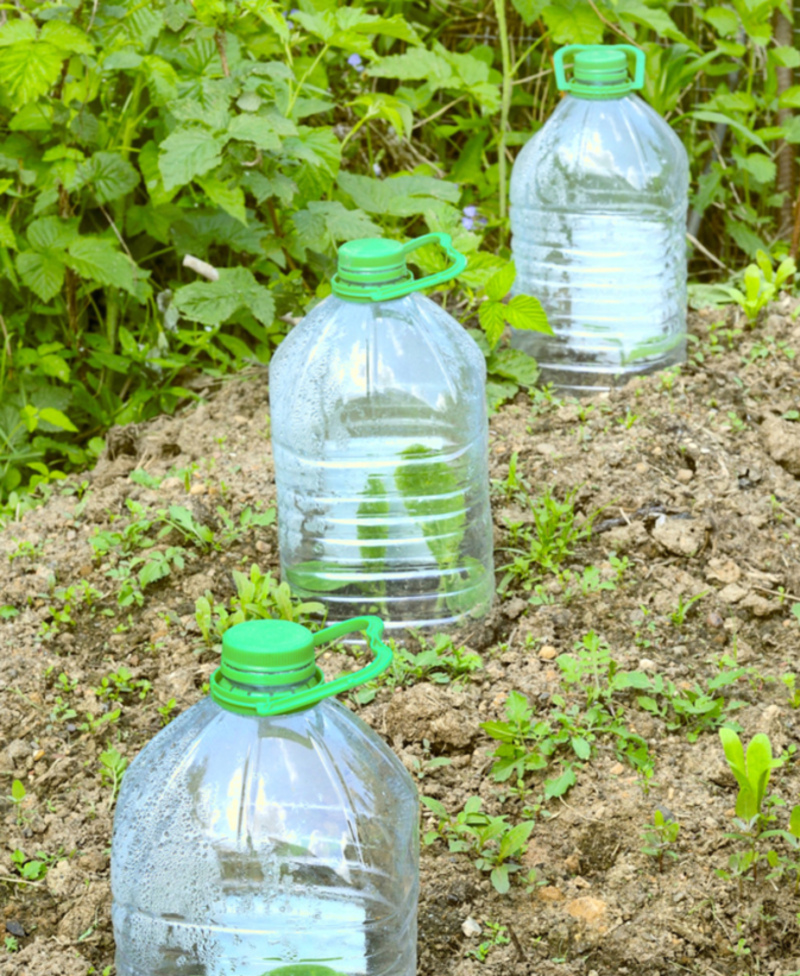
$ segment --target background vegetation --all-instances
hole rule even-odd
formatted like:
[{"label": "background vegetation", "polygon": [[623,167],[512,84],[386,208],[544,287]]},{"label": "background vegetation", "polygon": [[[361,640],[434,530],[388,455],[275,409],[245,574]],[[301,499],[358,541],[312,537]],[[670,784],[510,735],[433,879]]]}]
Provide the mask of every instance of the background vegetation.
[{"label": "background vegetation", "polygon": [[[93,459],[109,426],[143,420],[194,395],[190,379],[200,371],[216,376],[254,359],[265,363],[293,319],[326,290],[337,244],[351,238],[381,234],[405,238],[436,229],[450,233],[471,263],[456,287],[469,304],[508,258],[507,183],[514,152],[546,120],[558,100],[551,65],[553,50],[567,43],[634,42],[646,52],[649,71],[644,97],[675,126],[689,152],[692,169],[692,270],[697,280],[728,279],[761,249],[778,260],[797,247],[793,159],[800,132],[793,110],[800,103],[790,6],[771,0],[677,3],[666,0],[447,0],[341,4],[331,0],[294,0],[297,10],[266,0],[63,0],[19,0],[0,9],[0,504],[13,512],[27,491]],[[181,264],[188,253],[218,268],[218,281],[206,281]],[[433,251],[420,254],[422,271],[435,271],[443,259]],[[524,370],[507,367],[507,378],[525,382]]]}]

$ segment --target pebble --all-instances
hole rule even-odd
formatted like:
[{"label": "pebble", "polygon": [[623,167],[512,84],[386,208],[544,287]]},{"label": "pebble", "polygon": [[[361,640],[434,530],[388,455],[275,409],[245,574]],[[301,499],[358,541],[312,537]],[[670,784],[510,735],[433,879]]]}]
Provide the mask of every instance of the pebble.
[{"label": "pebble", "polygon": [[463,934],[468,938],[480,935],[481,931],[481,925],[470,916],[465,919],[461,927]]},{"label": "pebble", "polygon": [[653,660],[646,658],[641,658],[638,663],[638,669],[644,671],[652,671],[656,670],[656,664]]},{"label": "pebble", "polygon": [[717,594],[719,599],[723,602],[729,604],[736,604],[748,595],[748,590],[744,588],[736,583],[730,583],[721,589]]},{"label": "pebble", "polygon": [[190,489],[189,494],[194,496],[198,495],[202,495],[206,493],[208,488],[203,484],[193,484]]},{"label": "pebble", "polygon": [[676,476],[676,480],[684,484],[688,484],[694,476],[693,472],[687,468],[682,468],[677,471]]},{"label": "pebble", "polygon": [[610,775],[618,776],[622,774],[624,770],[624,766],[620,763],[616,763],[609,771]]},{"label": "pebble", "polygon": [[717,629],[724,627],[724,618],[716,611],[711,611],[706,618],[706,625],[711,628]]},{"label": "pebble", "polygon": [[9,919],[5,924],[6,931],[11,935],[17,937],[25,937],[26,933],[24,928],[17,920]]},{"label": "pebble", "polygon": [[635,469],[636,473],[641,474],[645,474],[648,469],[648,465],[644,462],[640,462],[635,465]]},{"label": "pebble", "polygon": [[540,454],[547,456],[551,456],[557,453],[556,447],[549,443],[540,443],[535,446],[535,450]]},{"label": "pebble", "polygon": [[553,660],[557,656],[558,652],[556,648],[551,645],[544,645],[538,653],[538,657],[542,660]]},{"label": "pebble", "polygon": [[43,749],[39,749],[34,753],[33,758],[35,762],[41,760],[45,756],[45,752]]}]

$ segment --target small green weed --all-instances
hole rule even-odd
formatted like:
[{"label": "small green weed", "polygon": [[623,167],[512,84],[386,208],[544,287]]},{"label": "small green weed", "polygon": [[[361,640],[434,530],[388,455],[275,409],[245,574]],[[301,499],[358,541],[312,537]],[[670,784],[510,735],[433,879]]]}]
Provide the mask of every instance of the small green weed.
[{"label": "small green weed", "polygon": [[16,811],[16,822],[19,827],[26,821],[22,811],[22,805],[27,794],[23,783],[15,778],[12,782],[11,793],[5,798],[11,801]]},{"label": "small green weed", "polygon": [[476,795],[467,800],[462,811],[453,817],[439,800],[423,796],[420,801],[438,818],[437,828],[424,834],[424,844],[429,845],[440,839],[445,840],[451,853],[465,853],[470,857],[478,870],[489,872],[492,885],[498,893],[504,894],[510,889],[510,876],[523,869],[516,861],[527,849],[527,842],[535,824],[531,821],[522,822],[513,827],[508,824],[505,816],[493,816],[481,811],[482,801]]},{"label": "small green weed", "polygon": [[101,784],[110,789],[108,804],[109,809],[113,806],[119,791],[123,776],[128,764],[128,760],[120,754],[116,748],[111,747],[100,754],[99,759],[101,767]]},{"label": "small green weed", "polygon": [[663,872],[665,856],[677,860],[678,854],[670,848],[676,842],[680,829],[679,823],[672,818],[671,814],[665,812],[660,808],[655,809],[653,819],[653,824],[645,827],[642,833],[644,844],[641,852],[657,859],[659,873]]},{"label": "small green weed", "polygon": [[800,687],[797,686],[797,677],[795,673],[788,673],[781,676],[782,683],[786,686],[789,696],[789,704],[792,709],[796,709],[800,708]]},{"label": "small green weed", "polygon": [[685,622],[690,610],[694,607],[694,605],[707,596],[710,591],[706,590],[689,598],[685,602],[683,595],[679,594],[677,608],[671,613],[669,618],[672,624],[677,628],[682,627]]},{"label": "small green weed", "polygon": [[153,687],[148,679],[134,679],[130,670],[122,665],[118,671],[102,678],[99,686],[93,690],[101,700],[118,701],[126,698],[137,697],[142,702]]},{"label": "small green weed", "polygon": [[37,851],[31,859],[20,849],[15,849],[10,856],[14,868],[23,880],[33,882],[39,881],[46,876],[48,868],[58,858],[48,855],[42,851]]},{"label": "small green weed", "polygon": [[486,922],[485,927],[488,931],[489,937],[480,943],[476,949],[468,950],[465,954],[466,957],[471,957],[482,963],[486,960],[493,949],[499,946],[510,944],[510,939],[507,926],[492,922]]}]

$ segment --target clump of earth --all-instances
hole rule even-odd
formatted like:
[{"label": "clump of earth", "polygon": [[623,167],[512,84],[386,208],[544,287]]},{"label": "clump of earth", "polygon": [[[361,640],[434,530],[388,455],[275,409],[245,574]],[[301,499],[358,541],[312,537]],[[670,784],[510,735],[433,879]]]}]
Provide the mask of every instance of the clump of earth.
[{"label": "clump of earth", "polygon": [[[441,837],[422,847],[419,976],[574,976],[794,973],[800,970],[800,907],[794,870],[747,872],[739,879],[721,876],[743,844],[734,837],[737,785],[726,764],[717,729],[722,720],[737,723],[744,741],[764,731],[783,762],[770,781],[776,827],[787,827],[789,809],[800,800],[800,703],[782,677],[800,671],[800,326],[797,301],[785,295],[752,328],[732,311],[709,310],[692,315],[689,363],[582,402],[523,392],[490,419],[490,459],[499,594],[490,616],[453,636],[455,645],[480,656],[482,666],[459,676],[438,670],[405,675],[346,702],[392,744],[424,793],[456,815],[469,797],[479,797],[487,814],[536,822],[507,893],[499,894],[470,854],[451,850]],[[107,451],[94,470],[52,485],[46,501],[0,531],[0,929],[6,940],[0,963],[2,976],[83,976],[113,965],[108,854],[114,801],[111,775],[100,757],[110,748],[129,762],[166,722],[199,700],[219,654],[197,623],[196,600],[229,606],[237,572],[278,575],[276,525],[249,522],[275,505],[265,370],[252,370],[202,390],[203,402],[147,424],[110,431]],[[639,707],[632,692],[611,696],[630,733],[640,737],[653,763],[647,776],[607,737],[599,737],[588,760],[573,759],[576,783],[560,797],[544,798],[543,782],[557,767],[528,773],[524,798],[491,775],[496,746],[482,723],[505,720],[511,692],[525,696],[537,721],[587,706],[586,691],[564,680],[563,654],[576,656],[590,633],[607,648],[617,670],[662,677],[682,693],[712,688],[721,674],[736,674],[714,697],[724,698],[717,720],[676,722],[672,711]],[[146,551],[181,548],[183,558],[121,607],[122,566],[144,550],[98,552],[89,540],[99,533],[119,532],[171,505],[183,506],[216,540],[204,549],[171,530]],[[548,490],[560,501],[571,495],[577,526],[593,526],[567,553],[557,575],[532,563],[527,573],[508,573],[532,522],[530,499]],[[662,861],[646,850],[645,830],[658,807],[681,826]],[[347,651],[331,651],[322,662],[328,675],[357,666]],[[25,882],[15,851],[43,865]],[[426,806],[421,829],[435,838],[437,818]],[[21,803],[11,799],[14,779],[25,786]],[[422,645],[410,634],[404,648],[415,655]]]}]

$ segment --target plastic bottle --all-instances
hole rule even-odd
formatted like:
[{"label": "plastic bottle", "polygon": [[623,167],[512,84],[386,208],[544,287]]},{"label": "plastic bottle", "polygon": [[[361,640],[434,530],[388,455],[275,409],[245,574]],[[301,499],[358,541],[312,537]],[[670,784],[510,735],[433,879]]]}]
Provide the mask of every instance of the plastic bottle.
[{"label": "plastic bottle", "polygon": [[[388,667],[393,653],[381,641],[382,621],[369,617],[347,621],[312,635],[304,626],[284,621],[247,621],[224,634],[221,666],[210,678],[210,696],[172,721],[137,756],[124,776],[115,815],[111,857],[112,914],[118,976],[415,976],[418,881],[418,804],[415,786],[405,768],[374,731],[330,696],[368,680]],[[364,630],[376,659],[362,670],[326,683],[314,659],[314,647],[354,630]]]},{"label": "plastic bottle", "polygon": [[[330,619],[368,612],[379,612],[389,627],[443,628],[488,611],[494,591],[491,517],[489,499],[484,356],[466,331],[440,306],[417,292],[454,277],[467,264],[445,234],[430,234],[404,244],[382,239],[355,240],[340,246],[331,295],[314,308],[281,344],[270,366],[270,398],[282,574],[297,595],[326,602]],[[416,281],[406,266],[406,257],[417,248],[437,241],[452,260],[450,268]]]},{"label": "plastic bottle", "polygon": [[[685,237],[688,200],[688,159],[684,147],[669,125],[632,91],[644,86],[644,52],[630,46],[570,45],[555,53],[557,87],[567,93],[547,122],[524,147],[514,165],[510,186],[512,247],[517,272],[515,290],[537,296],[547,312],[554,336],[516,331],[511,343],[536,357],[542,371],[541,380],[578,396],[619,385],[633,375],[659,369],[685,360],[687,258]],[[564,57],[575,52],[571,80],[566,79]],[[626,54],[636,59],[635,78],[628,77]]]}]

